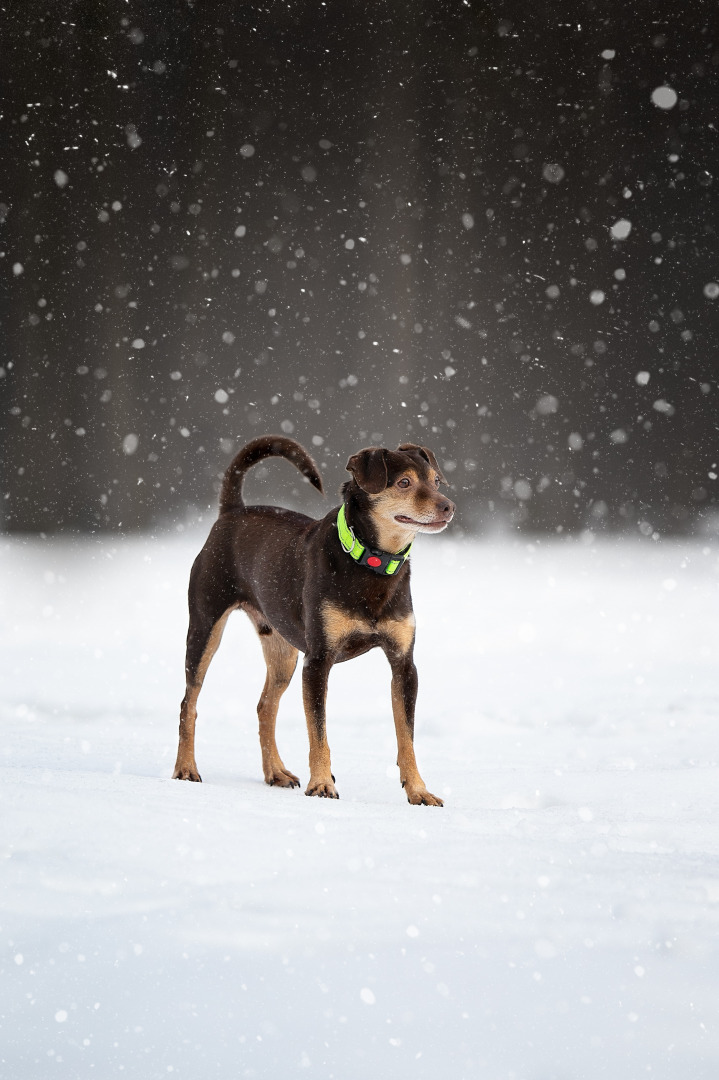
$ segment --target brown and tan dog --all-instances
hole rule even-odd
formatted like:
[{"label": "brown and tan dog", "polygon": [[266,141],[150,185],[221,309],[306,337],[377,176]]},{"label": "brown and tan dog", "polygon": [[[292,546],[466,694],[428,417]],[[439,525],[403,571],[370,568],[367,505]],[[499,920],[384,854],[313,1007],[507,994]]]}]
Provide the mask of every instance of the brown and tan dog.
[{"label": "brown and tan dog", "polygon": [[276,506],[245,506],[242,497],[242,481],[249,467],[268,457],[281,456],[293,463],[321,493],[323,483],[313,460],[297,442],[282,436],[267,436],[252,441],[239,452],[226,471],[220,499],[220,514],[192,568],[189,590],[190,617],[186,658],[186,693],[181,707],[179,746],[174,778],[201,781],[193,753],[198,694],[230,613],[238,608],[248,614],[259,636],[268,673],[258,707],[260,741],[265,782],[271,785],[299,787],[299,779],[285,768],[275,742],[275,724],[279,701],[293,674],[299,651],[304,652],[303,697],[310,744],[308,795],[338,798],[331,769],[325,717],[328,673],[333,665],[379,646],[392,666],[391,692],[401,782],[410,803],[442,806],[442,800],[428,791],[418,771],[413,746],[417,675],[413,657],[415,627],[410,590],[408,554],[416,533],[440,533],[454,517],[454,504],[437,491],[444,478],[431,451],[415,444],[403,444],[395,451],[371,446],[351,456],[346,467],[353,477],[342,486],[343,502],[319,521]]}]

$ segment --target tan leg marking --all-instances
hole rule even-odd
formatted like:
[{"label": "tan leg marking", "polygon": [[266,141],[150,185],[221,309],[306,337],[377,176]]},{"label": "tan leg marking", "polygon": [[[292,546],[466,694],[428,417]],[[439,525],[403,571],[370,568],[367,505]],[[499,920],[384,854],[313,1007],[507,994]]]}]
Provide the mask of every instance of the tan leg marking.
[{"label": "tan leg marking", "polygon": [[286,769],[278,751],[275,736],[276,719],[280,700],[290,681],[295,670],[299,651],[273,630],[270,634],[266,633],[259,635],[267,670],[267,677],[257,709],[259,722],[259,733],[264,779],[267,784],[284,787],[294,787],[300,784],[299,778]]},{"label": "tan leg marking", "polygon": [[195,760],[195,730],[197,714],[197,700],[210,664],[219,646],[230,613],[237,608],[235,604],[225,611],[213,627],[197,670],[195,681],[187,684],[186,693],[181,706],[179,743],[176,763],[173,778],[200,782],[201,778]]},{"label": "tan leg marking", "polygon": [[410,612],[403,620],[386,619],[380,622],[377,628],[380,634],[387,637],[392,641],[400,655],[406,654],[412,646],[414,641],[416,624],[414,614]]},{"label": "tan leg marking", "polygon": [[[304,713],[307,719],[307,730],[310,741],[310,782],[303,794],[316,795],[326,799],[339,799],[329,756],[329,746],[324,724],[326,692],[322,702],[317,702],[312,691],[308,687],[307,681],[302,679],[302,697],[304,704]],[[316,720],[317,705],[321,707],[322,723],[318,732]]]},{"label": "tan leg marking", "polygon": [[411,735],[408,727],[401,683],[393,677],[391,688],[392,704],[398,747],[398,757],[397,761],[400,771],[400,780],[410,803],[438,806],[443,806],[443,800],[429,792],[418,770]]}]

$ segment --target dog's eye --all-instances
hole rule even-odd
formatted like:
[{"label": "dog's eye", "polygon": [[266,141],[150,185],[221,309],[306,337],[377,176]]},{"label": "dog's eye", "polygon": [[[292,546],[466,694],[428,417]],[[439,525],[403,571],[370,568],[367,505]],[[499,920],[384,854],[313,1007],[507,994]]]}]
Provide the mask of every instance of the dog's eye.
[{"label": "dog's eye", "polygon": [[435,484],[438,488],[439,487],[441,480],[440,482],[440,478],[437,474],[437,476],[435,476]]},{"label": "dog's eye", "polygon": [[406,489],[410,487],[411,483],[408,478],[404,477],[397,482],[397,486],[401,488]]}]

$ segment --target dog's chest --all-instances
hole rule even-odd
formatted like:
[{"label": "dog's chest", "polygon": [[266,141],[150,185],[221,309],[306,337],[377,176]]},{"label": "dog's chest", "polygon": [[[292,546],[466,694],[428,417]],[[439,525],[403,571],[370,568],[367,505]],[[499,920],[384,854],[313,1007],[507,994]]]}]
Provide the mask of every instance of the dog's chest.
[{"label": "dog's chest", "polygon": [[338,606],[326,600],[322,606],[322,617],[325,634],[328,643],[333,650],[350,655],[356,655],[378,645],[389,645],[400,654],[406,653],[412,646],[415,630],[415,619],[412,611],[400,618],[385,617],[377,618],[356,614]]}]

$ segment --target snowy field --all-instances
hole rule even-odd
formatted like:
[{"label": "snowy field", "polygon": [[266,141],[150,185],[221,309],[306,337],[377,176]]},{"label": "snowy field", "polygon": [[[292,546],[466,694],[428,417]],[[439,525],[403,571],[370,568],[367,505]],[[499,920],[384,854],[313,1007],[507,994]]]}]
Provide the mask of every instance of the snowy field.
[{"label": "snowy field", "polygon": [[[3,861],[0,919],[0,1074],[13,1080],[175,1077],[196,1080],[309,1076],[324,1080],[596,1080],[717,1080],[719,1063],[719,547],[715,542],[474,542],[420,537],[412,557],[420,686],[416,741],[419,764],[429,789],[445,797],[445,808],[409,807],[398,784],[387,663],[377,652],[338,667],[331,676],[328,731],[341,801],[308,800],[302,791],[271,789],[262,784],[255,709],[264,676],[260,649],[247,620],[233,615],[200,700],[197,750],[203,785],[171,781],[183,676],[186,582],[205,528],[177,536],[79,541],[0,538],[0,713],[4,734],[0,827]],[[307,747],[298,674],[281,706],[277,740],[286,763],[307,783]]]}]

